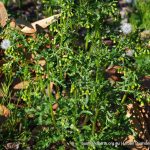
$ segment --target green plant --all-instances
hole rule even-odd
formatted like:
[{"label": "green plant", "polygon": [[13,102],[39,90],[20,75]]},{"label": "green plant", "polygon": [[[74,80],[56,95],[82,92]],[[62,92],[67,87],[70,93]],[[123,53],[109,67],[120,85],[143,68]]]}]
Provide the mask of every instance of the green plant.
[{"label": "green plant", "polygon": [[[127,136],[135,133],[130,123],[130,118],[126,117],[128,103],[139,102],[145,104],[149,102],[149,95],[147,90],[141,90],[140,78],[145,75],[149,75],[149,50],[145,43],[139,38],[138,31],[125,35],[119,33],[120,18],[116,0],[110,1],[111,0],[104,1],[78,0],[72,1],[58,0],[57,2],[44,0],[43,3],[48,7],[45,7],[45,14],[55,13],[55,10],[59,10],[61,14],[60,20],[52,24],[49,28],[50,33],[46,35],[43,33],[37,33],[35,38],[26,36],[18,31],[7,26],[1,34],[4,39],[11,39],[11,45],[8,49],[4,51],[4,57],[5,63],[1,68],[5,77],[4,83],[1,83],[3,92],[4,91],[8,97],[4,97],[0,100],[11,110],[11,116],[0,127],[0,141],[4,146],[8,142],[16,142],[20,144],[20,148],[25,149],[29,147],[36,150],[41,149],[79,149],[124,149],[123,145],[116,146],[115,142],[122,142]],[[114,72],[112,68],[115,66],[120,66]],[[19,81],[20,85],[16,89],[17,81]],[[58,104],[58,107],[54,108],[55,104]],[[43,66],[41,60],[45,62]],[[24,82],[28,84],[25,87]]]},{"label": "green plant", "polygon": [[149,9],[148,9],[150,6],[150,2],[148,1],[143,1],[141,2],[140,0],[136,0],[135,3],[134,7],[134,11],[131,15],[130,17],[130,21],[137,30],[138,27],[144,29],[148,29],[146,30],[150,29],[149,18],[150,20],[149,15]]}]

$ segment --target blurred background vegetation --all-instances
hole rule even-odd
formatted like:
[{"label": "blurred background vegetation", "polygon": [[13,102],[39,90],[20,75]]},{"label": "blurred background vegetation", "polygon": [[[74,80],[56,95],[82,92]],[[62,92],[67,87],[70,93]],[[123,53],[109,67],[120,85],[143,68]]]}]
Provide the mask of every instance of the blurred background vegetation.
[{"label": "blurred background vegetation", "polygon": [[130,15],[130,21],[131,23],[134,27],[134,29],[137,29],[138,26],[139,28],[149,30],[150,28],[150,0],[142,0],[144,1],[138,0],[134,0],[133,8],[133,12]]}]

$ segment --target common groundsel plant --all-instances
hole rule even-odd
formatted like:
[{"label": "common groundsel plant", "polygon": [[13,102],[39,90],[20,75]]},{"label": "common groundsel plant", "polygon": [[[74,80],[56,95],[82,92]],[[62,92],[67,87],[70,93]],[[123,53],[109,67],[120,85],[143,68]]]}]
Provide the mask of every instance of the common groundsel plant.
[{"label": "common groundsel plant", "polygon": [[[62,0],[54,1],[42,0],[44,14],[55,14],[57,9],[61,14],[60,20],[52,24],[49,28],[50,34],[41,33],[37,33],[36,37],[30,37],[10,28],[8,24],[1,34],[1,50],[3,53],[3,58],[4,63],[0,70],[3,75],[4,80],[1,84],[1,90],[4,96],[0,98],[0,102],[8,107],[11,112],[10,116],[0,127],[0,149],[6,147],[7,143],[12,143],[23,149],[43,150],[48,149],[107,149],[121,150],[127,148],[122,145],[117,146],[113,143],[118,142],[122,142],[130,135],[134,135],[136,139],[136,133],[130,123],[130,119],[127,115],[127,105],[134,102],[144,105],[150,102],[147,86],[142,86],[142,79],[150,74],[149,62],[150,54],[146,42],[140,40],[139,31],[132,31],[132,24],[128,23],[120,24],[121,19],[117,0],[109,0],[105,1],[97,0],[78,0],[70,1]],[[18,82],[21,82],[22,88],[17,88]],[[109,144],[97,144],[101,142],[111,143]]]}]

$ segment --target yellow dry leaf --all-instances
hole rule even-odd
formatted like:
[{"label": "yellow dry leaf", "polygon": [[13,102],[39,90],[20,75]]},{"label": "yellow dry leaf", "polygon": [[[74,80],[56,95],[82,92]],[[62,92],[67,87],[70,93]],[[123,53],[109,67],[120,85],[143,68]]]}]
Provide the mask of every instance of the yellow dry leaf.
[{"label": "yellow dry leaf", "polygon": [[54,15],[50,17],[39,20],[35,22],[31,23],[32,27],[26,26],[21,30],[23,33],[35,33],[37,30],[37,26],[38,26],[44,29],[45,28],[54,22],[57,21],[60,16],[60,14],[56,14],[58,15]]},{"label": "yellow dry leaf", "polygon": [[16,85],[12,88],[16,90],[25,89],[29,86],[29,81],[23,81],[21,82],[16,84]]},{"label": "yellow dry leaf", "polygon": [[42,60],[39,60],[38,64],[42,66],[42,67],[45,66],[46,62],[43,58]]},{"label": "yellow dry leaf", "polygon": [[143,40],[146,39],[150,38],[150,30],[144,30],[144,31],[140,33],[141,40],[142,38]]},{"label": "yellow dry leaf", "polygon": [[0,104],[0,116],[9,117],[10,113],[10,110],[3,105]]},{"label": "yellow dry leaf", "polygon": [[0,4],[0,24],[3,28],[5,26],[8,19],[8,15],[5,7],[3,3],[1,1]]}]

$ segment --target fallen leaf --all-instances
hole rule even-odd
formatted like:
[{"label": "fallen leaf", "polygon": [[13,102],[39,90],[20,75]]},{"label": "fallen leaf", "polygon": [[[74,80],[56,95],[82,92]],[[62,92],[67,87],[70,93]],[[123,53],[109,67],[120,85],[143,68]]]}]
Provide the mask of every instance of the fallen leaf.
[{"label": "fallen leaf", "polygon": [[54,103],[52,107],[54,111],[56,111],[58,107],[58,103],[55,103],[55,105]]},{"label": "fallen leaf", "polygon": [[5,7],[3,3],[1,1],[0,4],[0,24],[3,28],[5,26],[8,19],[8,15]]},{"label": "fallen leaf", "polygon": [[57,21],[60,16],[60,14],[56,14],[58,15],[54,15],[50,17],[44,19],[31,23],[32,27],[26,26],[21,30],[23,33],[35,33],[37,30],[37,26],[43,28],[44,29],[45,28],[54,22]]},{"label": "fallen leaf", "polygon": [[119,66],[115,65],[117,66],[109,66],[105,71],[105,76],[112,84],[113,86],[114,82],[121,80],[120,79],[120,75],[123,75],[123,72],[119,70],[123,67]]},{"label": "fallen leaf", "polygon": [[110,74],[115,74],[119,72],[117,71],[123,67],[120,66],[109,66],[105,71]]},{"label": "fallen leaf", "polygon": [[12,142],[8,143],[5,145],[4,146],[6,150],[13,150],[11,149],[15,150],[18,150],[20,146],[20,143],[15,142]]},{"label": "fallen leaf", "polygon": [[16,90],[25,89],[29,86],[29,81],[23,81],[21,82],[16,84],[16,85],[12,88]]},{"label": "fallen leaf", "polygon": [[10,116],[10,110],[3,105],[0,104],[0,116],[2,116],[6,117],[6,118]]},{"label": "fallen leaf", "polygon": [[108,46],[111,46],[115,43],[111,40],[109,39],[105,39],[101,42],[104,42],[102,43]]},{"label": "fallen leaf", "polygon": [[44,47],[49,48],[51,48],[51,46],[52,45],[48,44]]},{"label": "fallen leaf", "polygon": [[44,59],[42,59],[38,61],[38,64],[42,66],[42,67],[45,66],[46,62]]},{"label": "fallen leaf", "polygon": [[142,40],[150,38],[150,30],[144,30],[144,31],[140,33],[140,36]]},{"label": "fallen leaf", "polygon": [[16,23],[14,19],[10,21],[10,26],[11,28],[15,28],[16,27]]}]

